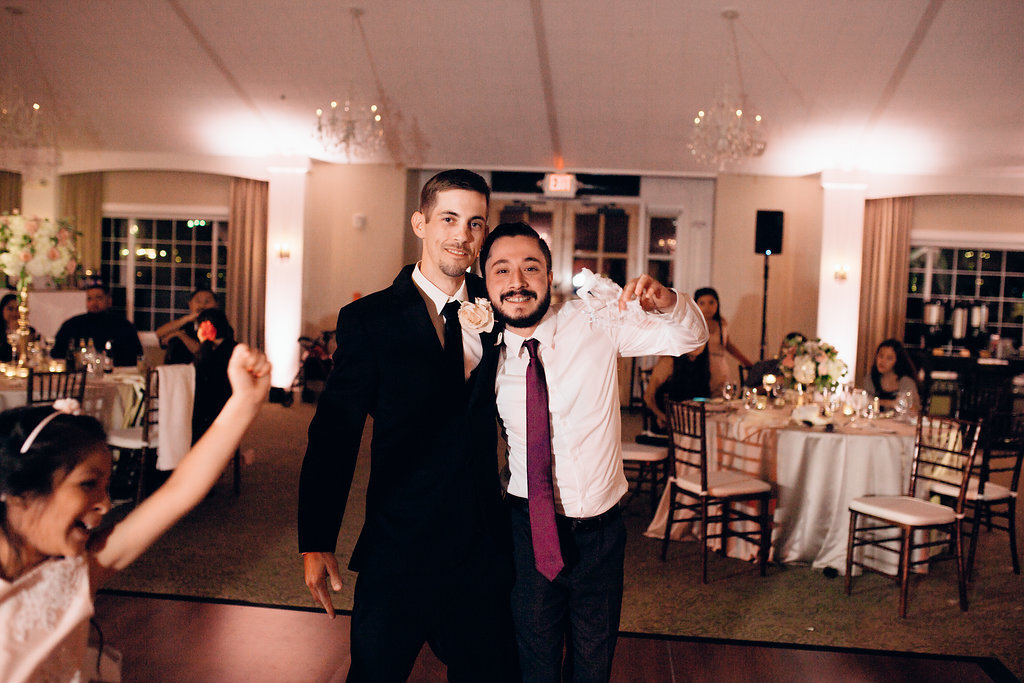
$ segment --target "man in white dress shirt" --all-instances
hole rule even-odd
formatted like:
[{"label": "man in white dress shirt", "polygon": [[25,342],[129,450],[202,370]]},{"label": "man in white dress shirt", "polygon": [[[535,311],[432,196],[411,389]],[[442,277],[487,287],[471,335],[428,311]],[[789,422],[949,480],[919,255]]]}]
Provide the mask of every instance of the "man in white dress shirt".
[{"label": "man in white dress shirt", "polygon": [[[617,370],[618,356],[679,355],[705,344],[709,335],[702,315],[691,298],[664,287],[646,275],[630,281],[623,290],[619,309],[635,297],[644,310],[613,324],[593,323],[584,302],[570,301],[550,308],[552,274],[550,250],[536,232],[526,223],[509,223],[498,226],[486,239],[480,255],[487,291],[497,319],[505,324],[495,386],[499,415],[509,447],[510,477],[507,494],[512,520],[516,573],[511,605],[524,681],[559,681],[564,671],[567,680],[608,680],[621,611],[625,531],[618,505],[628,486],[622,469],[620,409]],[[550,451],[557,545],[561,558],[549,580],[535,564],[527,472],[527,402],[529,353],[536,353],[543,365],[550,415]],[[565,662],[561,661],[563,642],[567,644]]]}]

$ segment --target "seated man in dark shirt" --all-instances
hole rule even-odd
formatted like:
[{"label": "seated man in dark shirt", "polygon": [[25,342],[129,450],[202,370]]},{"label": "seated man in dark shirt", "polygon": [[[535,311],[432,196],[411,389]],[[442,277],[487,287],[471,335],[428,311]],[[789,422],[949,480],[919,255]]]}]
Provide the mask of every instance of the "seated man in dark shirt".
[{"label": "seated man in dark shirt", "polygon": [[86,313],[72,317],[62,324],[55,337],[51,355],[55,358],[65,358],[76,350],[76,344],[81,340],[93,340],[97,352],[103,352],[108,341],[111,347],[109,352],[115,365],[122,366],[135,365],[138,357],[143,353],[137,330],[133,324],[123,316],[110,310],[111,298],[108,289],[102,284],[94,284],[86,289]]}]

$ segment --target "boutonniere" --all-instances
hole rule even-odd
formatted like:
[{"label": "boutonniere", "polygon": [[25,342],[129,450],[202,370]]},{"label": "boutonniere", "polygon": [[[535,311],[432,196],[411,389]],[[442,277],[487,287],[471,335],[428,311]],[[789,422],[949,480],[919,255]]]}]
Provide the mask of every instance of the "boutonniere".
[{"label": "boutonniere", "polygon": [[488,333],[492,331],[494,324],[494,317],[489,299],[477,297],[473,302],[465,301],[461,303],[458,313],[458,318],[463,329],[478,333]]},{"label": "boutonniere", "polygon": [[207,320],[201,323],[197,331],[197,336],[200,342],[214,341],[217,337],[217,331],[214,325],[211,321]]}]

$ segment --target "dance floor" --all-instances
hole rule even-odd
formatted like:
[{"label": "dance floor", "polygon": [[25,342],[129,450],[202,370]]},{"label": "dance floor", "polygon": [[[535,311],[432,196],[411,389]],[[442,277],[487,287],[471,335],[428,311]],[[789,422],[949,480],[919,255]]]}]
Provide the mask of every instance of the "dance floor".
[{"label": "dance floor", "polygon": [[[220,601],[104,591],[96,599],[96,620],[105,643],[123,653],[122,681],[181,680],[254,681],[343,681],[347,671],[349,646],[349,617],[342,613],[332,622],[321,612],[292,608],[268,607]],[[996,659],[785,645],[724,640],[622,633],[617,647],[612,681],[718,681],[919,681],[923,680],[1002,681],[1016,680]],[[412,681],[445,681],[444,667],[425,646],[410,677]]]}]

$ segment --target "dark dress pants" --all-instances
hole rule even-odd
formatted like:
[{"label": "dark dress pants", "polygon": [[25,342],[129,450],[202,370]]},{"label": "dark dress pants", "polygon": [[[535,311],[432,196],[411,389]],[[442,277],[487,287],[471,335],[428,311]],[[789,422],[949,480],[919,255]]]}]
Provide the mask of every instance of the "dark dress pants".
[{"label": "dark dress pants", "polygon": [[[582,681],[608,681],[619,627],[623,586],[623,568],[626,533],[620,512],[614,508],[602,523],[594,528],[573,528],[572,521],[558,515],[559,539],[565,566],[554,581],[549,581],[535,569],[528,511],[525,506],[512,505],[510,510],[516,573],[512,594],[512,609],[523,681],[555,682],[563,680]],[[565,643],[565,661],[561,660]]]},{"label": "dark dress pants", "polygon": [[478,549],[464,562],[450,571],[397,574],[363,571],[357,576],[351,624],[351,663],[348,681],[406,681],[425,641],[446,666],[449,681],[513,681],[519,678],[509,604],[511,569],[508,556]]}]

